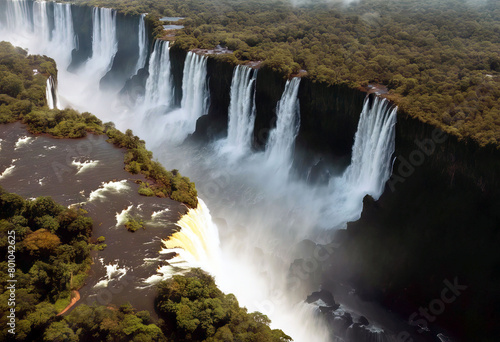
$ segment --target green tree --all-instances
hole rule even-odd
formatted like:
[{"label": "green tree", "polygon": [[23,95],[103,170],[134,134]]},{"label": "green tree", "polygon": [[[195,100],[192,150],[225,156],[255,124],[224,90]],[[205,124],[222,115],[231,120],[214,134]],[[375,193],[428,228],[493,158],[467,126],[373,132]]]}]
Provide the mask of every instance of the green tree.
[{"label": "green tree", "polygon": [[72,329],[68,326],[67,322],[63,321],[53,322],[45,331],[43,337],[44,341],[65,342],[75,342],[80,341],[78,337]]}]

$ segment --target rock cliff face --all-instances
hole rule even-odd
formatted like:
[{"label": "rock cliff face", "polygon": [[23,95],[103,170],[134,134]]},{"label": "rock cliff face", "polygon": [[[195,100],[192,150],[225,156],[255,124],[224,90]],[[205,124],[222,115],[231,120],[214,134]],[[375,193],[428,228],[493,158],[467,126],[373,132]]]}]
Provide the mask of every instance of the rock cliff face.
[{"label": "rock cliff face", "polygon": [[[402,112],[398,118],[394,171],[384,193],[377,202],[367,197],[361,219],[348,225],[347,231],[339,235],[341,246],[334,260],[334,265],[325,276],[325,282],[338,281],[349,281],[365,299],[375,300],[400,313],[415,324],[436,324],[447,328],[464,341],[490,341],[495,336],[497,324],[493,318],[500,314],[500,277],[498,273],[500,258],[497,249],[500,243],[500,189],[499,185],[500,165],[500,152],[491,146],[482,148],[472,141],[460,141],[429,125],[408,117]],[[446,299],[441,298],[451,282],[456,291]],[[427,318],[420,308],[431,313]]]},{"label": "rock cliff face", "polygon": [[71,71],[76,69],[83,64],[86,60],[90,58],[92,53],[92,8],[87,6],[72,6],[72,17],[75,34],[78,42],[77,47],[72,53],[72,61],[68,69]]},{"label": "rock cliff face", "polygon": [[184,67],[184,63],[187,53],[188,52],[179,49],[171,48],[170,51],[171,73],[174,86],[174,103],[176,106],[180,106],[182,99],[182,83]]},{"label": "rock cliff face", "polygon": [[[345,86],[330,86],[320,83],[315,83],[305,77],[301,82],[299,90],[299,96],[301,120],[299,133],[296,140],[295,156],[294,165],[299,175],[306,176],[312,165],[317,164],[321,158],[324,167],[337,166],[331,171],[335,173],[343,170],[349,164],[356,130],[364,99],[366,94],[355,89],[351,89]],[[315,170],[321,172],[323,170]]]},{"label": "rock cliff face", "polygon": [[138,17],[134,16],[127,16],[117,12],[116,24],[117,22],[116,29],[118,45],[118,50],[114,58],[111,69],[101,80],[100,85],[102,89],[115,89],[122,86],[130,74],[134,73],[139,55],[139,45],[138,32],[139,28],[138,23]]}]

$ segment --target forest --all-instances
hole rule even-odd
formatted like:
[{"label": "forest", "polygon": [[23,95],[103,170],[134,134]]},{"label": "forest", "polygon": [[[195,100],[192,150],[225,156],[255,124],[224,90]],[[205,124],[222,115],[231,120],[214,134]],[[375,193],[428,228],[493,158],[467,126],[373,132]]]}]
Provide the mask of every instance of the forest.
[{"label": "forest", "polygon": [[273,69],[288,77],[299,72],[316,81],[331,84],[345,84],[357,88],[364,88],[370,84],[383,84],[390,90],[385,96],[395,102],[402,112],[438,126],[460,138],[471,137],[482,145],[493,144],[500,148],[500,3],[496,1],[482,1],[480,6],[464,0],[423,1],[401,0],[361,0],[345,7],[339,2],[316,2],[296,7],[284,0],[103,0],[72,0],[71,3],[110,7],[127,14],[150,13],[147,17],[157,37],[171,40],[172,32],[164,31],[159,18],[166,16],[180,16],[186,18],[181,22],[186,28],[175,32],[174,48],[188,49],[199,48],[213,48],[219,44],[235,52],[217,57],[233,63],[245,63],[249,61],[262,61],[261,66]]}]

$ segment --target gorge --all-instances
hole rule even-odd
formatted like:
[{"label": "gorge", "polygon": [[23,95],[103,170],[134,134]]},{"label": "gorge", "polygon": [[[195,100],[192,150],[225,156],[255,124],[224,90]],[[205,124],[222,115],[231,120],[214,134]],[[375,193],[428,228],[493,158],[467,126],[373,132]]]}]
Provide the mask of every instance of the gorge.
[{"label": "gorge", "polygon": [[[0,3],[0,38],[37,54],[44,54],[57,60],[58,73],[47,80],[47,105],[54,108],[70,107],[93,113],[104,121],[113,121],[119,129],[133,129],[163,164],[181,171],[196,182],[201,205],[180,219],[177,232],[164,240],[161,254],[178,253],[145,280],[144,287],[191,267],[200,267],[214,275],[218,286],[224,291],[234,293],[241,305],[269,316],[272,328],[280,328],[296,341],[399,341],[406,333],[415,341],[436,341],[444,334],[465,340],[476,335],[491,336],[494,323],[481,314],[463,318],[460,311],[498,312],[498,305],[486,305],[499,280],[496,276],[480,272],[474,267],[480,262],[486,270],[493,270],[500,260],[491,253],[499,238],[494,226],[500,221],[496,210],[500,197],[498,179],[500,152],[492,146],[480,147],[473,141],[459,140],[406,114],[384,98],[342,85],[330,86],[299,76],[287,80],[273,70],[243,65],[236,66],[211,56],[171,47],[170,41],[155,40],[144,16],[126,16],[114,10],[40,1],[8,0]],[[444,312],[435,325],[422,333],[407,317],[439,295],[443,281],[457,278],[470,289]],[[341,308],[323,297],[308,303],[304,300],[320,288],[333,293]],[[375,302],[402,315],[396,315],[353,299],[357,297]],[[141,291],[131,294],[140,302]]]}]

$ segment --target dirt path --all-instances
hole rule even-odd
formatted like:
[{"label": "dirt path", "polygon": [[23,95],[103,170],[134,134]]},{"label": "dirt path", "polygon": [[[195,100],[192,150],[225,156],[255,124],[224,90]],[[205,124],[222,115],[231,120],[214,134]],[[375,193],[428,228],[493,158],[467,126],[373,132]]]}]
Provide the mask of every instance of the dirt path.
[{"label": "dirt path", "polygon": [[62,315],[66,312],[79,300],[80,300],[80,295],[78,291],[74,290],[72,293],[73,295],[71,300],[68,306],[63,310],[59,313],[58,312],[57,316]]}]

